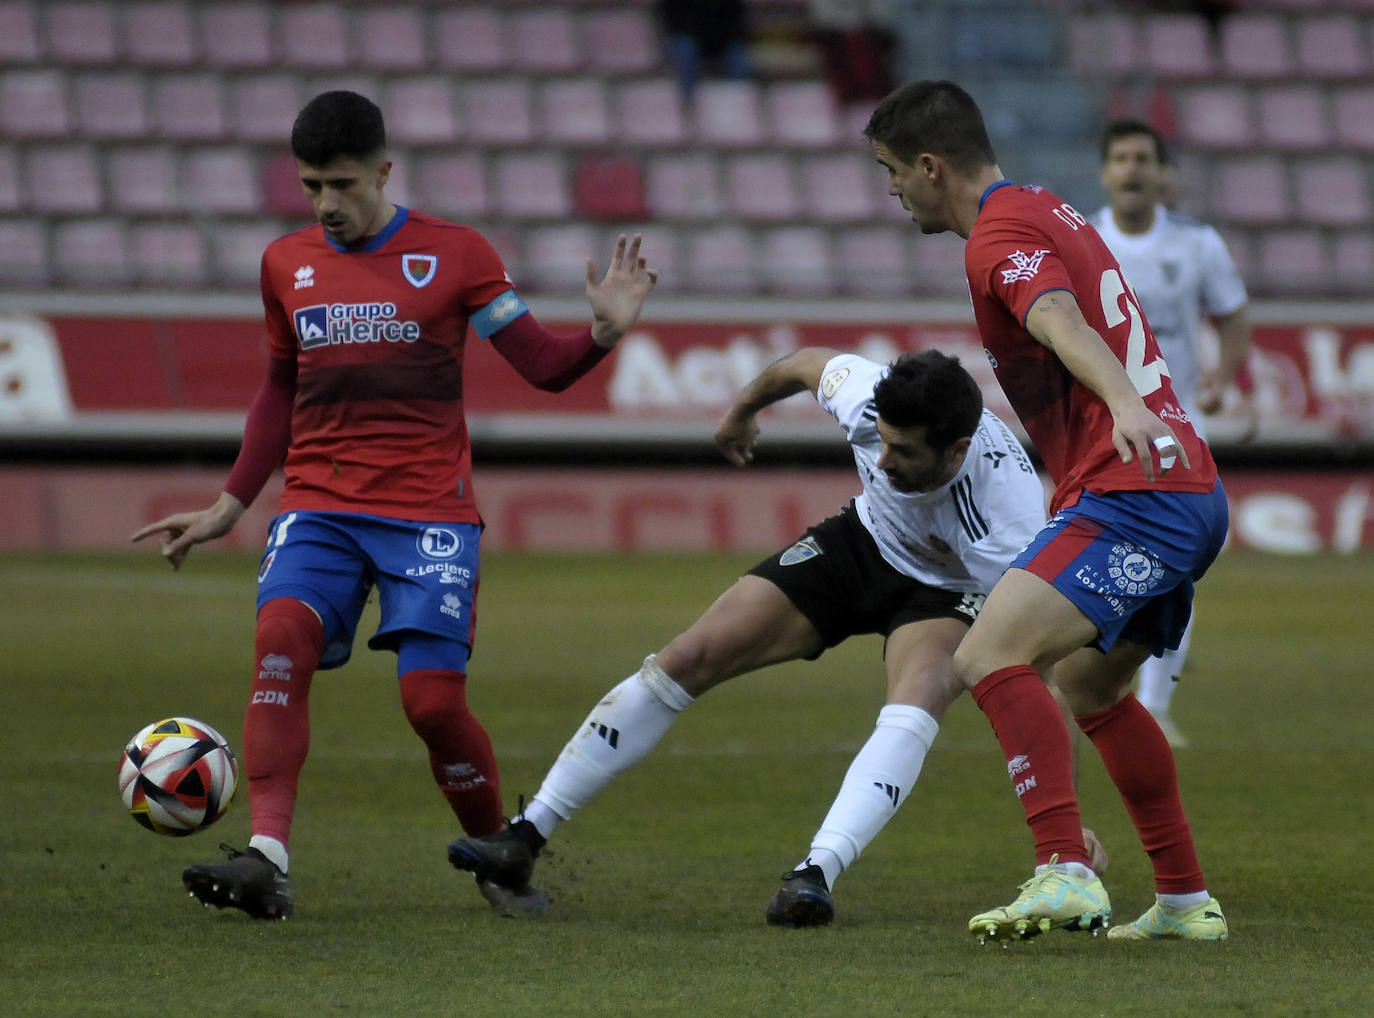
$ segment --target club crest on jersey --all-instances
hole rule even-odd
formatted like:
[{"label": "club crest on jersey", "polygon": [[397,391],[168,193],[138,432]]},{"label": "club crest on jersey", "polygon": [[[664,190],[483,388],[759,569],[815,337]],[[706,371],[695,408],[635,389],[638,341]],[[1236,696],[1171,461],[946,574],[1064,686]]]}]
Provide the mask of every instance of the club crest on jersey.
[{"label": "club crest on jersey", "polygon": [[780,557],[779,562],[780,566],[788,566],[800,563],[823,554],[823,552],[815,538],[808,536],[799,541],[786,550]]},{"label": "club crest on jersey", "polygon": [[436,273],[438,260],[437,256],[420,254],[403,254],[402,259],[403,274],[408,282],[416,288],[422,288],[432,281]]},{"label": "club crest on jersey", "polygon": [[821,392],[826,399],[832,399],[838,390],[850,374],[850,369],[846,367],[834,370],[825,374],[821,381]]},{"label": "club crest on jersey", "polygon": [[1036,276],[1040,268],[1044,256],[1049,253],[1048,249],[1034,251],[1029,255],[1019,250],[1013,251],[1008,257],[1014,268],[1002,270],[1002,279],[1004,284],[1009,284],[1020,281],[1030,280]]}]

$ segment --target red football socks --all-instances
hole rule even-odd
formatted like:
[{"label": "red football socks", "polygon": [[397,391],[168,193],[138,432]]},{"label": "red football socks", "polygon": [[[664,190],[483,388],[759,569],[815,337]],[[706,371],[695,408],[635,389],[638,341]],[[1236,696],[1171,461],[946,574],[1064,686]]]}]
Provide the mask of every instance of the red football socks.
[{"label": "red football socks", "polygon": [[1011,666],[992,672],[972,688],[973,697],[991,723],[1008,763],[1008,771],[1035,839],[1037,864],[1046,864],[1057,854],[1059,863],[1089,861],[1082,839],[1081,821],[1073,783],[1072,744],[1059,707],[1036,671],[1029,666]]},{"label": "red football socks", "polygon": [[465,673],[456,670],[420,669],[403,674],[400,679],[401,698],[408,720],[428,747],[431,771],[441,791],[467,834],[480,837],[503,828],[498,769],[488,734],[465,704]]},{"label": "red football socks", "polygon": [[1174,757],[1164,734],[1134,694],[1129,694],[1108,711],[1076,718],[1081,730],[1091,739],[1120,793],[1154,869],[1157,892],[1167,895],[1196,892],[1206,887],[1181,799]]},{"label": "red football socks", "polygon": [[255,642],[255,669],[250,700],[245,717],[243,742],[245,770],[248,782],[252,833],[272,838],[288,846],[299,776],[309,748],[308,698],[311,681],[324,647],[324,632],[320,620],[306,604],[290,597],[268,601],[259,612]]}]

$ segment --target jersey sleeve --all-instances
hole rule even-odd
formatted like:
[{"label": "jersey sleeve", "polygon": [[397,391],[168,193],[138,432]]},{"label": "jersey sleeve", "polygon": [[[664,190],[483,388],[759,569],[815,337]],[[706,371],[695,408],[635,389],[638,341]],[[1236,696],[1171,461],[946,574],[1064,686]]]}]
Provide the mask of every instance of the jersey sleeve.
[{"label": "jersey sleeve", "polygon": [[1247,292],[1229,251],[1219,233],[1214,228],[1208,227],[1202,232],[1200,249],[1202,268],[1202,303],[1207,313],[1216,316],[1229,315],[1246,304],[1248,299]]},{"label": "jersey sleeve", "polygon": [[834,417],[844,427],[847,434],[851,436],[864,425],[864,413],[872,404],[874,387],[887,370],[881,365],[855,354],[840,354],[826,363],[815,395],[821,408]]},{"label": "jersey sleeve", "polygon": [[1003,308],[1022,326],[1034,302],[1047,291],[1061,289],[1077,295],[1067,270],[1047,235],[1031,223],[1019,218],[1008,218],[971,239],[965,249],[966,270],[970,286]]}]

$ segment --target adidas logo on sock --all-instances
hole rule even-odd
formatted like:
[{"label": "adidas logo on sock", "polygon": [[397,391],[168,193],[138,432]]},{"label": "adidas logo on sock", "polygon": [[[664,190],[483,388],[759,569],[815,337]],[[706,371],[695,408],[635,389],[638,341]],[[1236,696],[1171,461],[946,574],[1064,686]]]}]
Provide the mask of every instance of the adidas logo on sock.
[{"label": "adidas logo on sock", "polygon": [[607,742],[612,749],[616,749],[618,745],[619,734],[619,730],[593,721],[589,721],[588,725],[593,731],[597,735]]},{"label": "adidas logo on sock", "polygon": [[890,799],[895,809],[898,805],[900,796],[900,789],[896,786],[890,784],[879,782],[873,782],[873,786],[883,791],[886,796]]}]

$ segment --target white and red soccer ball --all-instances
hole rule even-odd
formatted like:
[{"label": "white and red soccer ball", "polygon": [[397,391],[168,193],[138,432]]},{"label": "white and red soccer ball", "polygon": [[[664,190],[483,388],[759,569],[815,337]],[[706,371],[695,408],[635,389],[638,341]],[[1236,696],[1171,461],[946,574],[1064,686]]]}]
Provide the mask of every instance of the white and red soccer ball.
[{"label": "white and red soccer ball", "polygon": [[126,746],[119,767],[119,785],[125,807],[137,822],[154,832],[171,836],[186,836],[211,825],[222,816],[231,803],[237,784],[238,764],[226,740],[211,726],[188,717],[172,717],[150,724],[138,732]]}]

